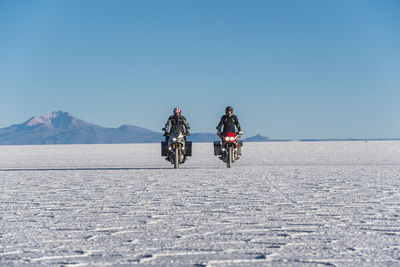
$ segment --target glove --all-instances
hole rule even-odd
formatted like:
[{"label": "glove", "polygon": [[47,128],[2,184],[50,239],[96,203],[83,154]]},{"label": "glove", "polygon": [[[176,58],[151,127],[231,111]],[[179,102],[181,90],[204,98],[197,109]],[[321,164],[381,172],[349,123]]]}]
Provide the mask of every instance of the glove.
[{"label": "glove", "polygon": [[243,135],[243,132],[241,131],[238,132],[239,135]]},{"label": "glove", "polygon": [[185,135],[188,136],[190,136],[190,132],[188,131],[186,131]]},{"label": "glove", "polygon": [[219,136],[222,134],[219,130],[217,133],[218,137]]}]

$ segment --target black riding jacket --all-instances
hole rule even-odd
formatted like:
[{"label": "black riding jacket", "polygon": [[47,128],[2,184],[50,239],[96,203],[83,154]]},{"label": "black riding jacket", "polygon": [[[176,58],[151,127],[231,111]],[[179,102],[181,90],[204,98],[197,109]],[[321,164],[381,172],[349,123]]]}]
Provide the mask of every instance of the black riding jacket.
[{"label": "black riding jacket", "polygon": [[241,131],[240,123],[239,122],[237,116],[232,114],[233,115],[223,115],[217,127],[216,127],[219,132],[221,132],[222,125],[223,127],[224,125],[223,133],[231,132],[236,133],[235,126],[237,127],[238,131]]},{"label": "black riding jacket", "polygon": [[[184,116],[180,116],[178,117],[174,115],[173,115],[169,117],[167,122],[165,126],[165,130],[167,133],[169,128],[171,125],[171,128],[169,132],[180,132],[184,133],[186,131],[187,133],[190,129],[190,127],[185,117]],[[183,127],[183,126],[185,126],[185,130]]]}]

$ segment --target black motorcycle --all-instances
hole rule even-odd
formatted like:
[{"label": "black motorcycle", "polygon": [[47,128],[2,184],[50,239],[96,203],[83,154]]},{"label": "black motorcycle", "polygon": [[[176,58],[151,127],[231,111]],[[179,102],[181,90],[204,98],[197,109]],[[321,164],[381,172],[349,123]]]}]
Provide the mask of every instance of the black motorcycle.
[{"label": "black motorcycle", "polygon": [[[174,131],[171,133],[165,133],[164,136],[167,136],[168,141],[161,141],[161,154],[166,157],[166,160],[170,161],[174,166],[175,169],[178,169],[180,164],[183,164],[188,156],[192,156],[192,142],[186,140],[186,135],[181,131]],[[165,128],[162,129],[165,131]]]}]

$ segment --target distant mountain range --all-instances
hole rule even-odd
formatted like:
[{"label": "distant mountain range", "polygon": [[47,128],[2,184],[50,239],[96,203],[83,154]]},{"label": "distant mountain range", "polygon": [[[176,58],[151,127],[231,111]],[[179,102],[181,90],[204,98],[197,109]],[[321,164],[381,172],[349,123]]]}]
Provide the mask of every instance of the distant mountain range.
[{"label": "distant mountain range", "polygon": [[[89,144],[112,143],[150,143],[159,142],[164,139],[162,132],[156,132],[136,126],[128,125],[123,125],[117,128],[109,128],[89,123],[75,117],[70,113],[61,111],[57,111],[40,116],[35,116],[21,124],[15,124],[5,128],[0,128],[0,145],[21,145],[44,144]],[[188,138],[195,142],[211,142],[218,139],[217,134],[207,133],[194,133]]]},{"label": "distant mountain range", "polygon": [[245,139],[244,141],[247,142],[286,142],[291,141],[293,140],[287,139],[271,139],[268,137],[262,136],[259,134],[255,135],[257,136],[250,137]]},{"label": "distant mountain range", "polygon": [[7,145],[42,144],[85,144],[108,143],[129,143],[133,142],[137,143],[156,142],[160,141],[162,137],[160,133],[154,132],[140,127],[129,125],[123,125],[117,128],[108,128],[89,123],[74,117],[68,112],[57,111],[38,117],[33,117],[21,124],[15,124],[9,127],[0,129],[0,144]]},{"label": "distant mountain range", "polygon": [[[117,128],[108,128],[86,122],[73,116],[69,112],[57,111],[40,116],[35,116],[20,124],[15,124],[5,128],[0,128],[0,145],[22,145],[45,144],[91,144],[114,143],[154,143],[164,140],[161,132],[156,132],[136,126],[130,125],[123,125]],[[195,142],[208,142],[217,141],[219,137],[214,133],[194,133],[187,139]],[[293,141],[288,139],[272,139],[259,135],[244,139],[245,142],[278,142]],[[297,141],[352,141],[385,140],[400,140],[395,138],[391,139],[303,139]]]}]

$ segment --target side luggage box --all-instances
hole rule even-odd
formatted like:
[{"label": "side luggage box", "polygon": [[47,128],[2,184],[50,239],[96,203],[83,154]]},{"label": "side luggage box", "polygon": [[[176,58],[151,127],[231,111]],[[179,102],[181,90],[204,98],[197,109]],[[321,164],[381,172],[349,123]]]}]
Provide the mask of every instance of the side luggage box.
[{"label": "side luggage box", "polygon": [[238,155],[242,155],[242,150],[243,142],[242,141],[238,141]]},{"label": "side luggage box", "polygon": [[185,146],[185,151],[186,149],[185,153],[186,151],[186,156],[192,156],[192,142],[190,141],[186,141]]},{"label": "side luggage box", "polygon": [[167,142],[163,141],[161,143],[161,156],[167,156],[168,149]]},{"label": "side luggage box", "polygon": [[219,141],[214,141],[214,155],[216,156],[221,155],[221,145]]}]

